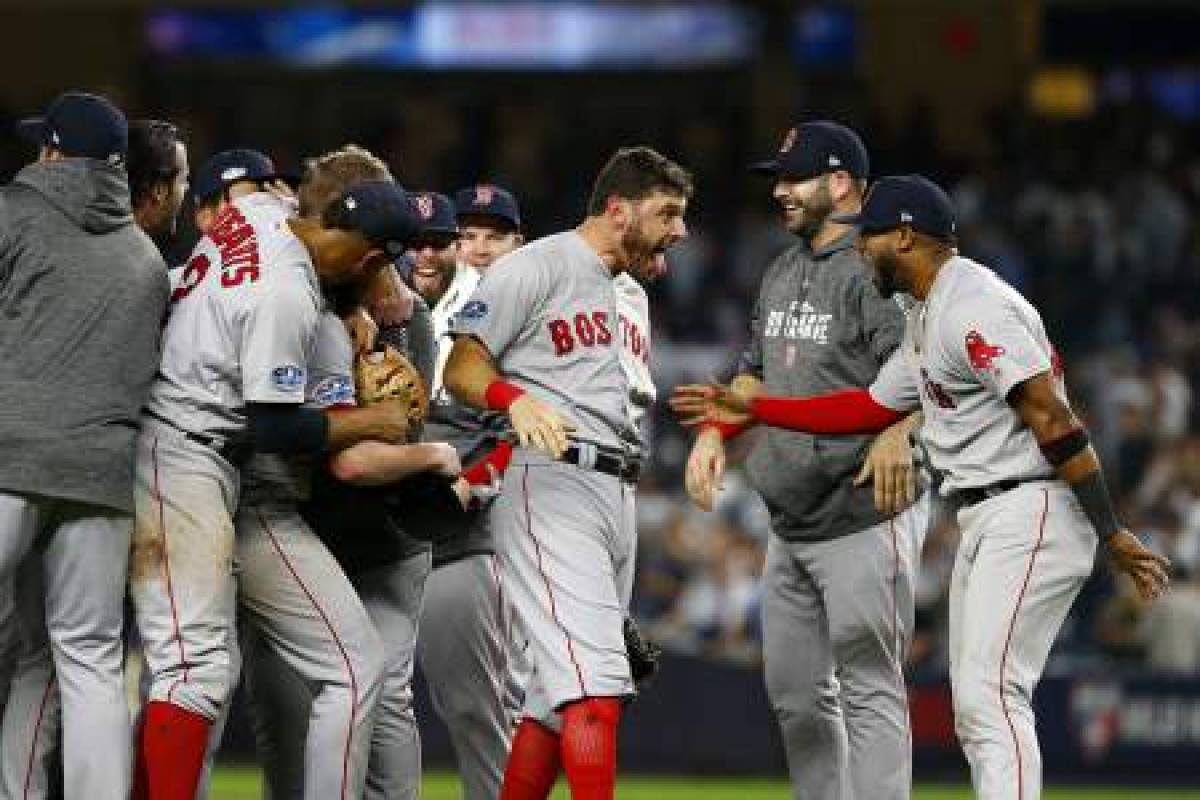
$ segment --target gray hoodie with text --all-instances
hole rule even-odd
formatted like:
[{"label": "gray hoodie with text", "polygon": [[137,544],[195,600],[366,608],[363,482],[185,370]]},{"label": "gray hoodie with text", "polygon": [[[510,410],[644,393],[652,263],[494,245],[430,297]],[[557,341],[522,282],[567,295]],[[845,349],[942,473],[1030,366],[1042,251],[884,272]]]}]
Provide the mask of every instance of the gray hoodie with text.
[{"label": "gray hoodie with text", "polygon": [[166,268],[156,247],[133,221],[125,169],[92,159],[75,158],[30,164],[8,185],[0,188],[0,491],[32,494],[87,503],[132,513],[135,438],[140,410],[158,366],[159,337],[169,292]]},{"label": "gray hoodie with text", "polygon": [[[848,234],[814,253],[804,242],[786,250],[771,264],[764,277],[752,321],[750,342],[740,361],[739,372],[761,378],[767,395],[801,397],[854,388],[866,388],[902,339],[906,319],[898,301],[882,298],[872,281],[870,268],[854,247],[857,234]],[[769,507],[772,531],[787,540],[827,540],[860,531],[885,519],[875,510],[871,485],[859,488],[852,485],[873,436],[817,436],[776,428],[765,428],[747,463],[748,478]]]}]

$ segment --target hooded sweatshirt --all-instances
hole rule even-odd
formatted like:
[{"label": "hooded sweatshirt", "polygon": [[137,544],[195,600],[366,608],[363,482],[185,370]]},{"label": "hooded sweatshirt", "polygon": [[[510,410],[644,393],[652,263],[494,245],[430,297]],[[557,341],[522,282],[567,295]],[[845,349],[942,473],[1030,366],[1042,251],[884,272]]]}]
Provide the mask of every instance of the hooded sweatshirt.
[{"label": "hooded sweatshirt", "polygon": [[140,410],[158,366],[159,336],[169,294],[166,268],[157,249],[133,221],[125,169],[92,159],[74,158],[33,164],[22,170],[11,184],[0,188],[0,491],[77,501],[129,513],[133,510],[134,445]]}]

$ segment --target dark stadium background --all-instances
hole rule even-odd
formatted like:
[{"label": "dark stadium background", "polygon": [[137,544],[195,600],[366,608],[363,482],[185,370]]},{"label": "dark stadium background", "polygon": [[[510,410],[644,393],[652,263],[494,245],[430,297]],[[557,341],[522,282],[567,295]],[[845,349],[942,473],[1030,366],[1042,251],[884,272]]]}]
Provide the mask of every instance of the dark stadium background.
[{"label": "dark stadium background", "polygon": [[[793,121],[832,117],[856,127],[866,138],[876,174],[923,171],[952,190],[961,215],[962,250],[995,269],[1039,305],[1067,365],[1075,400],[1088,417],[1127,519],[1174,559],[1174,585],[1166,599],[1149,611],[1099,569],[1060,636],[1038,697],[1047,771],[1051,778],[1193,783],[1200,740],[1200,441],[1196,395],[1200,358],[1200,3],[1153,0],[876,0],[785,3],[346,3],[304,7],[265,2],[178,3],[42,0],[0,3],[0,175],[9,178],[32,154],[12,135],[12,122],[68,87],[106,92],[134,116],[161,116],[183,126],[194,165],[219,148],[242,145],[265,149],[284,165],[353,140],[383,156],[407,188],[449,191],[481,178],[510,187],[521,197],[531,236],[575,224],[597,166],[620,144],[649,143],[687,164],[698,176],[690,237],[671,257],[671,275],[653,291],[654,357],[661,392],[680,381],[720,374],[739,348],[759,277],[772,255],[787,244],[765,184],[747,174],[745,164],[771,151]],[[639,702],[622,731],[623,763],[641,771],[782,774],[782,763],[760,679],[756,582],[766,534],[761,507],[734,477],[717,514],[690,511],[679,479],[688,441],[662,410],[654,418],[655,466],[643,485],[636,613],[671,654],[660,685]],[[945,593],[956,533],[948,522],[931,533],[919,581],[919,635],[911,662],[917,777],[966,775],[950,726],[944,655]],[[249,741],[240,722],[230,733],[231,758],[250,758]],[[427,762],[448,765],[445,737],[427,736]],[[578,41],[558,41],[562,14],[577,22]],[[428,33],[430,14],[445,26],[439,38]]]}]

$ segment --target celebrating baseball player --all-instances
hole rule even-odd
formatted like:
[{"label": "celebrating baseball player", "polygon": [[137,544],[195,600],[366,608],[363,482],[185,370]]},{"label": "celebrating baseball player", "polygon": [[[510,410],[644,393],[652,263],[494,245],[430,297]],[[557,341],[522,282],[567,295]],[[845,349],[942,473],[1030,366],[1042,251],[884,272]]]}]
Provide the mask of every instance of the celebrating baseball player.
[{"label": "celebrating baseball player", "polygon": [[[140,734],[138,781],[150,798],[192,798],[196,791],[208,730],[229,696],[233,607],[233,518],[241,490],[239,467],[250,451],[296,456],[339,450],[364,439],[397,440],[408,428],[407,409],[391,404],[333,414],[302,408],[309,355],[319,320],[318,282],[333,285],[353,281],[374,270],[401,244],[411,226],[406,197],[392,184],[357,187],[318,222],[289,219],[290,211],[275,195],[260,191],[233,199],[230,193],[232,183],[255,181],[263,186],[272,176],[249,173],[253,159],[223,154],[197,177],[196,192],[201,205],[217,206],[212,219],[172,293],[172,311],[163,337],[163,358],[142,422],[136,494],[138,514],[130,572],[130,591],[150,670],[151,688]],[[326,702],[310,724],[310,741],[319,741],[321,753],[340,753],[337,763],[314,773],[306,797],[355,797],[364,772],[358,744],[378,687],[381,656],[378,637],[366,622],[361,637],[347,641],[349,624],[331,640],[328,629],[314,632],[324,646],[305,649],[307,629],[287,628],[283,619],[259,617],[277,641],[293,643],[296,653],[316,659],[333,649],[338,662],[316,678]],[[244,600],[262,602],[270,594],[269,575],[251,581],[247,570],[240,579]],[[309,623],[331,627],[343,621],[336,612],[366,619],[360,607],[332,609],[325,617],[309,609]],[[280,596],[297,589],[300,576],[293,570],[277,584]],[[241,535],[238,547],[261,543],[264,537]],[[239,552],[243,566],[260,563]],[[278,551],[282,560],[288,552],[281,541]]]},{"label": "celebrating baseball player", "polygon": [[[472,513],[470,526],[457,532],[435,521],[421,535],[434,541],[433,570],[426,584],[417,654],[435,709],[448,728],[457,760],[466,800],[482,800],[498,797],[517,711],[516,696],[523,681],[512,669],[518,654],[511,650],[512,614],[495,554],[489,511],[480,507]],[[498,474],[504,471],[512,447],[500,438],[507,423],[501,415],[482,412],[454,401],[443,388],[443,371],[453,343],[448,331],[450,320],[467,302],[487,267],[522,243],[517,199],[500,187],[483,184],[458,191],[455,201],[434,193],[414,195],[423,224],[413,248],[412,283],[433,311],[437,348],[430,421],[425,430],[425,440],[451,442],[464,463],[473,465],[481,481],[489,481],[488,464]]]},{"label": "celebrating baseball player", "polygon": [[969,761],[976,795],[984,800],[1039,797],[1041,788],[1041,763],[1031,699],[1054,639],[1093,564],[1097,541],[1103,544],[1113,569],[1128,575],[1146,600],[1156,598],[1167,585],[1167,561],[1146,548],[1116,518],[1096,454],[1066,398],[1061,365],[1036,309],[984,266],[956,254],[953,205],[941,189],[921,176],[884,177],[871,188],[860,213],[834,218],[860,228],[860,249],[872,266],[881,293],[907,292],[920,302],[908,319],[903,343],[869,387],[807,397],[782,397],[714,386],[678,387],[672,404],[690,420],[714,419],[724,424],[758,424],[830,435],[878,431],[918,406],[925,412],[922,438],[935,469],[944,475],[943,492],[956,506],[961,537],[950,589],[950,662],[956,729]]},{"label": "celebrating baseball player", "polygon": [[547,797],[561,766],[576,800],[613,797],[616,767],[616,731],[624,699],[634,691],[623,635],[623,615],[631,590],[636,532],[633,505],[639,440],[626,408],[629,386],[621,365],[615,274],[661,266],[666,249],[685,236],[684,212],[693,187],[688,172],[648,147],[618,150],[597,176],[585,221],[576,229],[538,240],[500,259],[488,269],[472,297],[452,320],[455,343],[445,369],[446,390],[466,404],[507,414],[519,442],[491,517],[505,580],[528,638],[534,668],[500,796],[508,800]]},{"label": "celebrating baseball player", "polygon": [[[902,670],[904,645],[912,632],[914,571],[928,519],[928,501],[913,504],[912,458],[906,421],[872,445],[870,436],[838,439],[769,428],[749,456],[748,477],[771,511],[771,530],[763,581],[764,670],[768,694],[783,736],[795,796],[831,800],[845,796],[894,800],[909,797],[911,771],[907,699]],[[900,343],[906,318],[895,300],[882,297],[871,281],[869,267],[855,248],[856,230],[830,217],[859,209],[868,171],[868,153],[857,134],[843,125],[821,120],[797,125],[786,134],[774,160],[755,166],[775,178],[774,195],[784,210],[786,226],[802,240],[779,256],[765,274],[752,322],[751,338],[733,384],[743,391],[799,395],[867,386]],[[700,432],[688,463],[687,487],[699,506],[710,510],[724,467],[724,437],[740,431],[713,425]],[[875,489],[862,485],[873,476]]]},{"label": "celebrating baseball player", "polygon": [[[402,530],[408,508],[384,485],[416,473],[435,473],[449,480],[460,473],[458,458],[447,444],[388,445],[370,443],[340,451],[328,467],[314,467],[309,501],[301,506],[301,514],[350,579],[383,642],[385,665],[379,702],[371,732],[365,798],[416,798],[421,778],[420,741],[412,705],[411,680],[423,584],[430,568],[430,547]],[[253,705],[255,729],[272,797],[301,797],[306,782],[305,735],[314,698],[308,682],[257,635],[245,637],[245,674]],[[354,361],[352,341],[335,314],[328,312],[322,317],[307,393],[310,406],[345,407],[387,399],[385,389],[397,380],[425,383],[412,367],[403,368],[393,352]],[[361,148],[347,147],[310,160],[300,187],[301,209],[304,216],[318,219],[346,188],[362,180],[390,180],[390,173],[380,160]],[[416,410],[427,409],[423,387],[413,401]],[[432,342],[409,341],[412,350],[432,349]],[[387,325],[380,328],[380,339],[394,339]],[[359,490],[345,482],[381,488]],[[329,587],[320,585],[318,595],[329,597]],[[349,304],[341,311],[352,313],[349,297],[338,297]],[[451,503],[462,504],[451,492]]]},{"label": "celebrating baseball player", "polygon": [[[43,117],[24,121],[18,130],[40,147],[39,157],[0,192],[0,394],[5,410],[0,427],[5,449],[0,465],[0,586],[10,584],[37,539],[37,556],[25,561],[18,588],[23,653],[42,658],[48,642],[62,704],[65,796],[124,800],[130,788],[129,720],[123,678],[123,600],[134,515],[133,459],[138,417],[158,361],[159,331],[169,292],[165,265],[150,239],[134,224],[124,166],[129,131],[125,116],[102,97],[72,92],[56,98]],[[41,696],[32,698],[18,686],[17,699],[6,708],[1,741],[30,740],[21,729],[36,729]],[[29,767],[5,757],[2,796],[19,798],[31,789]],[[48,687],[47,671],[31,670],[25,674]]]}]

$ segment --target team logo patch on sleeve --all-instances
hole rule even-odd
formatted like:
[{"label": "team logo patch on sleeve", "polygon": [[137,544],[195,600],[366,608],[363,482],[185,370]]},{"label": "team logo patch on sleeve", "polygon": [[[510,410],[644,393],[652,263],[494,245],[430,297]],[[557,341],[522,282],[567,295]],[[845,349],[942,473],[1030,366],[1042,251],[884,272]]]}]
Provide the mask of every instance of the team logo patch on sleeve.
[{"label": "team logo patch on sleeve", "polygon": [[314,404],[324,408],[341,405],[355,405],[355,396],[353,382],[348,376],[337,375],[328,377],[318,382],[313,389],[311,399]]},{"label": "team logo patch on sleeve", "polygon": [[286,392],[291,392],[302,390],[305,384],[305,370],[297,365],[288,364],[275,367],[271,372],[271,380],[276,389]]},{"label": "team logo patch on sleeve", "polygon": [[1005,349],[1001,346],[994,346],[989,344],[978,331],[970,330],[965,337],[965,345],[968,358],[972,366],[977,370],[990,370],[994,368],[994,359],[1005,354]]},{"label": "team logo patch on sleeve", "polygon": [[459,312],[457,316],[463,320],[475,320],[483,318],[488,312],[488,307],[485,302],[478,300],[473,300],[466,303]]}]

